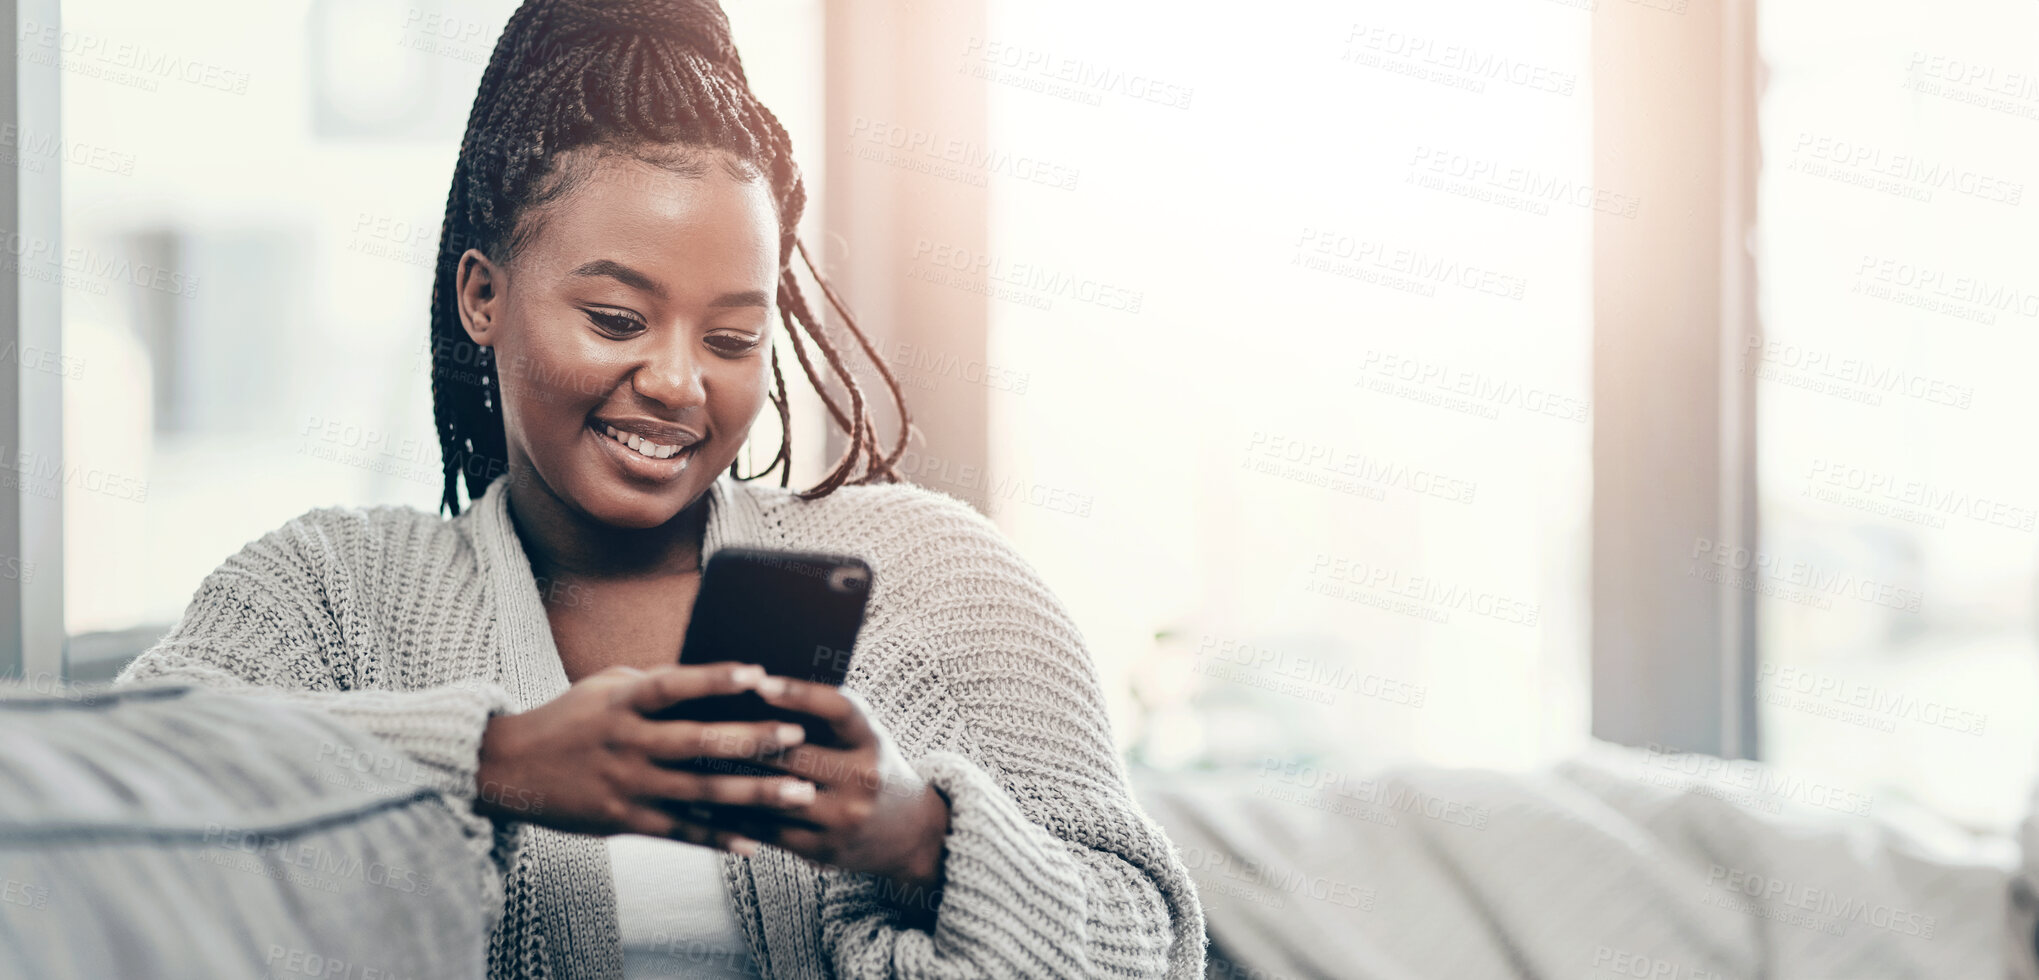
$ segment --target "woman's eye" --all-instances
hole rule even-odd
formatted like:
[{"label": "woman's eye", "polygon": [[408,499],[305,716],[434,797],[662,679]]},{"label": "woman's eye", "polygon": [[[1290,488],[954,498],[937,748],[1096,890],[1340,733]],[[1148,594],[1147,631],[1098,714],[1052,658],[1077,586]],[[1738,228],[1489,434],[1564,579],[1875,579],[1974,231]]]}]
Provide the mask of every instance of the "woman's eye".
[{"label": "woman's eye", "polygon": [[758,345],[758,339],[731,335],[715,335],[707,338],[707,343],[718,352],[731,355],[740,355],[754,350]]},{"label": "woman's eye", "polygon": [[586,314],[597,326],[612,334],[630,334],[642,329],[642,324],[634,318],[621,314],[587,309]]}]

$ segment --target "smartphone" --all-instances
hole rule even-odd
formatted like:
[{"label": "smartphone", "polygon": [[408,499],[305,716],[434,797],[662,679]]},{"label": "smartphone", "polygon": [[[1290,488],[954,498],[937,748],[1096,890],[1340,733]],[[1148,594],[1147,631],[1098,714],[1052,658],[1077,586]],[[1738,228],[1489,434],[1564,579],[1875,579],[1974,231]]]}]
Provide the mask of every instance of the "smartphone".
[{"label": "smartphone", "polygon": [[[859,558],[818,553],[727,547],[716,551],[705,567],[678,658],[681,665],[731,661],[758,664],[771,674],[839,687],[845,678],[873,585],[873,571]],[[804,726],[808,744],[831,746],[837,743],[829,726],[813,716],[773,706],[748,690],[739,694],[688,699],[651,716],[657,720],[730,721],[783,720]],[[747,775],[779,775],[771,770],[730,759],[692,759],[677,766],[698,771]]]}]

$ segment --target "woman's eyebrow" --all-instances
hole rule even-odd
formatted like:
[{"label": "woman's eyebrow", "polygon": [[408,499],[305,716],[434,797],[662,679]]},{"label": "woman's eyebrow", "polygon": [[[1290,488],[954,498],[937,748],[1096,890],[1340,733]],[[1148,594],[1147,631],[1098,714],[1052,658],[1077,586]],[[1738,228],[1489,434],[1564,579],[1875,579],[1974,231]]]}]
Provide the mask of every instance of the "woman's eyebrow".
[{"label": "woman's eyebrow", "polygon": [[[650,276],[614,260],[602,259],[588,262],[572,270],[569,275],[575,277],[610,277],[625,285],[663,300],[670,298],[663,286]],[[747,306],[770,307],[770,299],[764,291],[755,289],[723,294],[709,303],[711,307],[742,307]]]},{"label": "woman's eyebrow", "polygon": [[767,307],[771,305],[766,293],[760,290],[747,290],[742,292],[726,293],[712,301],[709,305],[713,307],[735,307],[750,306]]},{"label": "woman's eyebrow", "polygon": [[667,298],[666,290],[656,281],[645,274],[614,260],[602,259],[588,262],[572,270],[569,275],[573,277],[609,277],[639,291],[648,293],[662,300]]}]

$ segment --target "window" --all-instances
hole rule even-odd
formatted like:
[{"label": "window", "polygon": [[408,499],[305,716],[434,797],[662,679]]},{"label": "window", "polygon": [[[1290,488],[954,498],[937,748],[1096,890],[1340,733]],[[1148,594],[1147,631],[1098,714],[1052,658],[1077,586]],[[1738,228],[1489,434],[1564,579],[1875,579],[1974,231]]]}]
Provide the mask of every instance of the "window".
[{"label": "window", "polygon": [[1365,13],[1331,2],[1256,8],[1250,31],[1228,16],[1162,14],[1151,6],[996,2],[984,37],[956,53],[959,76],[989,92],[992,223],[987,251],[932,270],[991,296],[990,365],[1007,381],[992,390],[993,513],[1074,610],[1105,672],[1119,731],[1139,760],[1161,766],[1220,767],[1327,754],[1355,765],[1407,757],[1448,764],[1525,765],[1560,756],[1587,738],[1585,571],[1591,421],[1589,239],[1593,209],[1587,12],[1561,4],[1404,4]]},{"label": "window", "polygon": [[1870,801],[1916,799],[1976,827],[2005,828],[2023,814],[2039,741],[2039,657],[2033,643],[2034,562],[2039,555],[2039,458],[2018,437],[2039,414],[2039,389],[2028,378],[2039,352],[2039,247],[2030,212],[2039,181],[2039,89],[2032,84],[2032,9],[2002,2],[1962,7],[1771,0],[1761,5],[1760,39],[1769,79],[1759,108],[1763,150],[1758,223],[1762,330],[1746,362],[1757,372],[1762,547],[1748,559],[1773,586],[1759,598],[1760,648],[1755,680],[1765,758],[1822,774]]}]

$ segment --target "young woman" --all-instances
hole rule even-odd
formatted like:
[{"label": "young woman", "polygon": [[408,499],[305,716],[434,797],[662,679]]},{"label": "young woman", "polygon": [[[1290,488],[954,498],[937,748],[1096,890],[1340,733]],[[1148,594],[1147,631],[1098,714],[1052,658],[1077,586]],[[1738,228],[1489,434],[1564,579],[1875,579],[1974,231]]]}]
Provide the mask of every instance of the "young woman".
[{"label": "young woman", "polygon": [[[1092,663],[1064,608],[989,522],[952,498],[892,481],[905,436],[882,452],[864,393],[816,320],[793,274],[805,194],[784,129],[749,90],[722,11],[710,0],[528,0],[511,18],[481,81],[454,173],[432,306],[435,410],[447,472],[441,516],[404,507],[316,508],[247,545],[206,578],[174,630],[124,672],[123,680],[177,677],[316,703],[384,739],[401,754],[388,768],[454,797],[503,906],[489,950],[491,977],[608,977],[658,974],[876,977],[1202,976],[1204,927],[1190,880],[1166,838],[1129,796]],[[855,554],[873,565],[875,588],[844,689],[764,676],[756,667],[675,665],[704,559],[730,545]],[[772,347],[775,317],[818,391],[810,342],[848,396],[824,401],[849,445],[826,479],[803,493],[738,479],[734,461],[767,400],[786,421],[785,383]],[[683,699],[746,690],[826,721],[838,746],[800,745],[800,726],[653,721],[649,716]],[[765,759],[780,776],[705,775],[662,764],[694,757]],[[900,397],[873,348],[823,282],[847,333]],[[780,817],[734,824],[707,804],[767,807]]]}]

